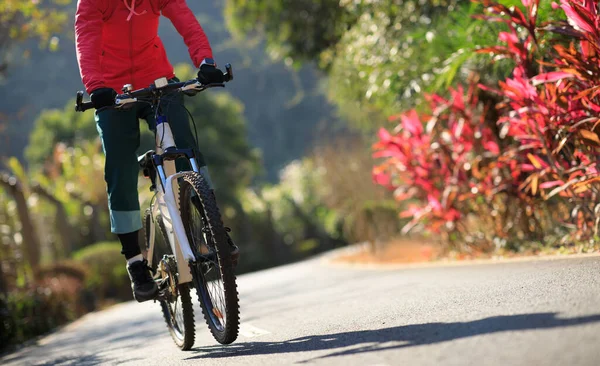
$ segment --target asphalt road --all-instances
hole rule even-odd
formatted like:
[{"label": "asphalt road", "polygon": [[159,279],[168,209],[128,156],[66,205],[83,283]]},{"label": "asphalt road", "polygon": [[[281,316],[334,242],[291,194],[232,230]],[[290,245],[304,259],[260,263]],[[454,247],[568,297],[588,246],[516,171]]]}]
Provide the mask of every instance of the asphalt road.
[{"label": "asphalt road", "polygon": [[456,266],[434,266],[380,270],[333,267],[314,260],[239,277],[242,318],[241,334],[233,346],[220,346],[212,338],[197,310],[197,342],[191,351],[181,352],[172,343],[156,303],[127,303],[87,316],[31,346],[0,359],[1,365],[110,365],[115,364],[146,365],[283,365],[296,364],[343,365],[600,365],[600,256],[551,260]]}]

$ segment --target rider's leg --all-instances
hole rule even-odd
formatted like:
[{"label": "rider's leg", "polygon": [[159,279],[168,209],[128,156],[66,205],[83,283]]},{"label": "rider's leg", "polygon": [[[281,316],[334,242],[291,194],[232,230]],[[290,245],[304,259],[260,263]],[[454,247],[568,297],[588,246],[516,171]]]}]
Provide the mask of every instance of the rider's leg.
[{"label": "rider's leg", "polygon": [[111,227],[111,232],[118,235],[122,245],[122,251],[128,263],[127,268],[130,276],[135,299],[141,302],[154,298],[158,288],[149,273],[146,262],[142,257],[139,245],[139,230],[142,228],[137,186],[139,169],[137,161],[136,151],[139,145],[140,133],[136,107],[128,110],[103,110],[96,113],[96,121],[106,159],[105,166],[105,178],[107,186]]}]

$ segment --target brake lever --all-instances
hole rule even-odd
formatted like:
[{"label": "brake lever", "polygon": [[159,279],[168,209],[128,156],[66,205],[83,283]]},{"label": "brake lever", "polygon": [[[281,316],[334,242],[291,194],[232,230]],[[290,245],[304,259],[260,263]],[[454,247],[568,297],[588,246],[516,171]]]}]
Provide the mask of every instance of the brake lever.
[{"label": "brake lever", "polygon": [[124,98],[120,98],[120,96],[117,96],[115,99],[115,109],[121,109],[125,107],[126,105],[134,103],[138,101],[138,99],[136,98],[134,98],[124,95]]},{"label": "brake lever", "polygon": [[232,66],[230,63],[226,63],[225,66],[226,71],[224,74],[224,78],[226,82],[232,81],[234,77],[233,76]]},{"label": "brake lever", "polygon": [[203,84],[196,80],[195,82],[185,85],[180,88],[179,87],[179,91],[184,93],[187,92],[200,92],[206,89],[216,87],[225,87],[224,83],[219,83]]},{"label": "brake lever", "polygon": [[196,81],[183,86],[179,88],[180,93],[181,92],[192,91],[199,91],[198,89],[202,88],[204,86],[200,82],[196,80]]}]

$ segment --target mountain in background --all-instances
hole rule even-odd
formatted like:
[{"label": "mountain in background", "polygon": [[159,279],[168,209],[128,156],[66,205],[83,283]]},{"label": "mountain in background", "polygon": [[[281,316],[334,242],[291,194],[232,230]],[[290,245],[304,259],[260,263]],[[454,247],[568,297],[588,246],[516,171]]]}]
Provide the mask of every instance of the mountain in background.
[{"label": "mountain in background", "polygon": [[[322,77],[310,65],[297,71],[288,69],[283,63],[274,63],[270,61],[263,44],[248,42],[242,44],[233,40],[226,28],[221,1],[209,1],[195,2],[189,1],[189,6],[198,17],[212,44],[215,58],[220,65],[228,62],[233,64],[235,79],[225,90],[243,102],[245,106],[244,114],[248,122],[248,136],[251,144],[261,149],[266,174],[265,179],[269,181],[277,180],[279,170],[290,161],[303,156],[318,136],[337,127],[335,112],[320,91],[319,81]],[[29,58],[12,63],[7,77],[0,85],[0,119],[5,119],[7,128],[0,134],[0,156],[12,156],[22,157],[34,122],[41,110],[51,108],[61,108],[74,97],[76,91],[83,89],[77,65],[71,23],[66,34],[62,35],[59,50],[55,52],[39,50],[33,45]],[[160,34],[172,64],[191,62],[185,44],[168,19],[162,17],[161,21]],[[196,123],[202,124],[202,116],[196,116]],[[75,4],[72,4],[71,13],[75,11]],[[225,145],[228,136],[222,136]]]}]

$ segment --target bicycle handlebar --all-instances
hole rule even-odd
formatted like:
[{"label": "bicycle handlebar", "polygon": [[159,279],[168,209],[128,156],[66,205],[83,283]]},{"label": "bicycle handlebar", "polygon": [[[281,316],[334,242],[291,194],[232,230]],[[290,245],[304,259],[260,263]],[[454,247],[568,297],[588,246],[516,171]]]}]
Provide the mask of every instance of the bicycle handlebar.
[{"label": "bicycle handlebar", "polygon": [[[212,87],[224,87],[224,83],[202,84],[196,79],[192,79],[184,82],[170,83],[163,85],[156,85],[156,83],[146,88],[139,89],[134,91],[128,91],[124,90],[124,94],[118,94],[115,98],[115,104],[112,108],[119,108],[127,104],[136,102],[138,98],[142,98],[156,96],[159,91],[162,95],[164,92],[175,91],[180,92],[191,91],[200,92]],[[94,107],[91,101],[83,102],[84,91],[78,91],[76,95],[76,100],[75,111],[82,112],[94,108]],[[233,80],[233,73],[231,64],[229,63],[225,65],[226,72],[223,73],[225,83]]]}]

